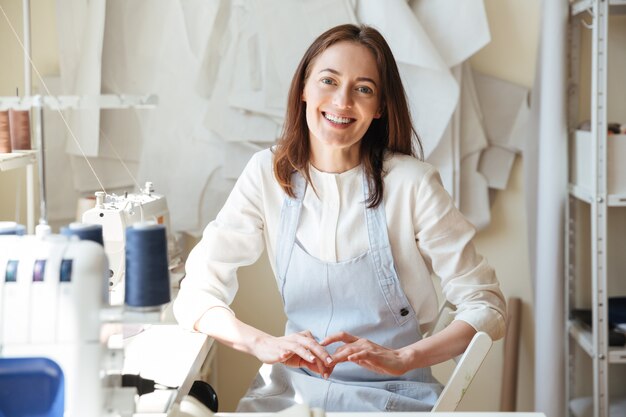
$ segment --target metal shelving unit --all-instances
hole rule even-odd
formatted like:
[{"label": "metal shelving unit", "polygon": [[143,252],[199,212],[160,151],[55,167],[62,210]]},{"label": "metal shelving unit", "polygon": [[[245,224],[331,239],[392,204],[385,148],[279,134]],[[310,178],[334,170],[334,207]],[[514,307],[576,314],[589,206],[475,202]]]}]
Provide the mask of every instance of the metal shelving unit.
[{"label": "metal shelving unit", "polygon": [[[579,70],[581,59],[591,59],[591,92],[590,97],[591,145],[584,159],[590,162],[591,184],[570,183],[568,203],[566,207],[565,248],[565,310],[567,327],[566,348],[566,415],[578,417],[610,417],[611,411],[609,395],[617,391],[609,386],[611,365],[626,363],[626,347],[609,347],[608,340],[608,235],[608,207],[626,207],[626,194],[609,194],[607,175],[608,171],[607,146],[607,70],[609,14],[626,14],[626,0],[579,0],[570,2],[569,45],[568,49],[569,71],[568,77],[569,121],[570,145],[575,134],[578,122],[578,97],[580,78]],[[572,310],[579,307],[582,275],[590,280],[591,300],[586,300],[591,307],[592,327],[587,326],[573,317]],[[590,398],[581,398],[581,387],[577,386],[577,367],[584,361],[591,361],[591,374],[588,379],[592,386]],[[590,242],[581,242],[577,228],[581,223],[580,204],[589,207],[589,222]],[[582,243],[591,248],[589,273],[578,270],[577,257],[581,256]],[[581,30],[591,30],[591,57],[581,57]],[[589,407],[575,407],[583,402],[588,402]],[[581,410],[590,411],[582,415]],[[588,382],[580,380],[580,385]]]},{"label": "metal shelving unit", "polygon": [[0,171],[6,171],[23,167],[36,163],[36,152],[38,151],[32,150],[27,151],[18,151],[11,153],[0,153]]},{"label": "metal shelving unit", "polygon": [[26,199],[27,221],[27,226],[30,234],[34,230],[35,222],[35,190],[34,177],[35,179],[34,167],[37,161],[36,150],[30,150],[28,151],[18,151],[6,154],[0,154],[0,172],[21,168],[26,168],[26,182],[27,186]]}]

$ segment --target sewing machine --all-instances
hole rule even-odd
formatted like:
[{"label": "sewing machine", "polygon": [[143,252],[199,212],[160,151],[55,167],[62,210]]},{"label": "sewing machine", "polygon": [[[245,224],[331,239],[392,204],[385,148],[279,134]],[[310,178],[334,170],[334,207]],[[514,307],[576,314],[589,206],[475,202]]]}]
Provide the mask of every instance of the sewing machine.
[{"label": "sewing machine", "polygon": [[[37,396],[38,415],[48,415],[40,408],[48,393],[39,391],[46,383],[27,385],[23,381],[37,375],[33,370],[43,359],[57,364],[62,371],[60,396],[64,397],[64,417],[101,416],[132,417],[136,410],[138,390],[133,386],[124,386],[122,373],[138,374],[178,388],[169,390],[168,400],[160,412],[166,411],[171,416],[180,415],[178,407],[189,408],[185,395],[189,390],[212,344],[206,335],[184,331],[175,325],[154,325],[130,339],[131,349],[120,336],[125,316],[116,322],[110,322],[111,310],[124,310],[119,307],[108,307],[107,292],[109,264],[103,247],[96,243],[60,235],[27,236],[0,236],[0,358],[6,364],[23,363],[23,373],[14,375],[21,384],[11,384],[6,367],[0,374],[0,389],[6,398],[19,400],[21,392],[15,391],[18,386]],[[38,374],[50,378],[49,372],[43,370]],[[142,319],[133,316],[133,327]],[[0,401],[0,416],[6,405]],[[208,411],[199,407],[203,414],[193,414],[204,416]],[[149,366],[158,373],[150,374]],[[163,360],[172,365],[163,367]],[[165,368],[169,369],[164,376],[161,372]]]},{"label": "sewing machine", "polygon": [[104,348],[100,341],[100,307],[105,305],[107,260],[102,247],[94,242],[70,240],[64,236],[52,235],[41,238],[29,235],[25,236],[0,236],[0,338],[1,354],[2,358],[23,357],[46,357],[59,364],[63,372],[65,383],[65,406],[68,416],[80,416],[93,415],[93,404],[103,404],[100,374]]},{"label": "sewing machine", "polygon": [[168,245],[168,258],[170,270],[181,264],[180,251],[170,227],[168,206],[164,196],[154,193],[152,182],[146,182],[144,188],[138,193],[126,194],[122,196],[108,195],[103,192],[95,192],[96,200],[95,207],[86,211],[81,218],[83,223],[102,225],[105,251],[109,260],[109,281],[110,305],[123,305],[124,297],[125,253],[125,234],[126,228],[138,222],[153,221],[166,226]]}]

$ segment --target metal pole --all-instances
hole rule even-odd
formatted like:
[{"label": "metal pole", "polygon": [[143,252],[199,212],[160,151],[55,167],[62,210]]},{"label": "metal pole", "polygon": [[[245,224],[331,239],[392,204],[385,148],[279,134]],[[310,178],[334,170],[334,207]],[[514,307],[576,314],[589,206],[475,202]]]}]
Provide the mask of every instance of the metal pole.
[{"label": "metal pole", "polygon": [[39,225],[47,225],[46,188],[46,176],[44,152],[45,147],[44,144],[44,136],[43,132],[44,128],[44,115],[43,102],[40,102],[38,107],[33,108],[37,110],[37,120],[35,132],[39,149],[38,156],[39,179],[40,183],[40,212]]},{"label": "metal pole", "polygon": [[595,176],[593,187],[594,200],[591,205],[592,221],[591,229],[592,233],[592,292],[593,296],[592,305],[593,310],[592,319],[594,350],[593,366],[594,374],[594,417],[609,417],[608,370],[608,351],[607,264],[607,177],[607,156],[606,145],[607,141],[606,98],[607,68],[608,2],[596,0],[593,5],[593,12],[594,20],[592,32],[592,112],[591,116],[593,145],[592,150],[592,165]]},{"label": "metal pole", "polygon": [[30,96],[32,93],[32,81],[31,83],[32,73],[30,61],[31,51],[30,28],[30,0],[23,0],[23,33],[24,55],[24,96]]},{"label": "metal pole", "polygon": [[[24,55],[23,59],[24,67],[24,85],[23,96],[27,97],[32,94],[32,71],[30,61],[31,52],[30,29],[30,0],[23,0],[23,35]],[[26,169],[26,185],[27,189],[26,196],[26,209],[27,229],[30,234],[34,233],[35,225],[35,189],[35,178],[34,165],[30,164]]]}]

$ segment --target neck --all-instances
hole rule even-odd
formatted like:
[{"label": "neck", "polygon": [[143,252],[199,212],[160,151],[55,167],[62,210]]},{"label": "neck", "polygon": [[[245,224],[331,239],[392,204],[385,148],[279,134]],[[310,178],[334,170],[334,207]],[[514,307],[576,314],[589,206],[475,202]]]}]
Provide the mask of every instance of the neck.
[{"label": "neck", "polygon": [[348,148],[324,149],[319,149],[312,145],[311,150],[310,163],[319,171],[330,173],[343,173],[359,165],[360,163],[360,154],[358,146],[352,146]]}]

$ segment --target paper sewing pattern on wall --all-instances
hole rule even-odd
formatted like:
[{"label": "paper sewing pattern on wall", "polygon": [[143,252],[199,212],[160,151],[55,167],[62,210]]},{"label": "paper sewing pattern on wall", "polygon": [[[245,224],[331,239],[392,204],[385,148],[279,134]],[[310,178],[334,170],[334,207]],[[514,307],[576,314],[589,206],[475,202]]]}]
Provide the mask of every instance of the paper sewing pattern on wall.
[{"label": "paper sewing pattern on wall", "polygon": [[[491,40],[483,0],[302,0],[285,2],[280,0],[180,0],[108,0],[105,7],[96,7],[86,0],[69,0],[72,6],[59,8],[61,72],[64,92],[73,93],[99,85],[102,93],[158,94],[159,107],[147,110],[102,111],[89,120],[103,130],[124,160],[134,165],[139,183],[149,178],[168,198],[174,230],[199,231],[217,214],[236,178],[253,152],[271,146],[281,132],[288,88],[293,72],[306,48],[319,33],[340,23],[368,23],[378,28],[387,39],[397,59],[408,95],[412,114],[428,160],[440,169],[444,184],[467,216],[480,228],[488,224],[489,214],[488,188],[504,188],[515,153],[519,152],[524,116],[520,100],[525,101],[523,89],[500,80],[472,73],[467,60]],[[102,136],[92,135],[89,147],[91,160],[112,158]],[[81,191],[88,187],[87,174],[79,164],[73,164],[75,184]],[[504,84],[517,94],[512,97],[491,93]],[[85,58],[85,47],[101,44],[101,53]],[[82,23],[88,15],[90,21],[105,23],[99,31]],[[101,164],[103,171],[118,169],[111,163]]]}]

